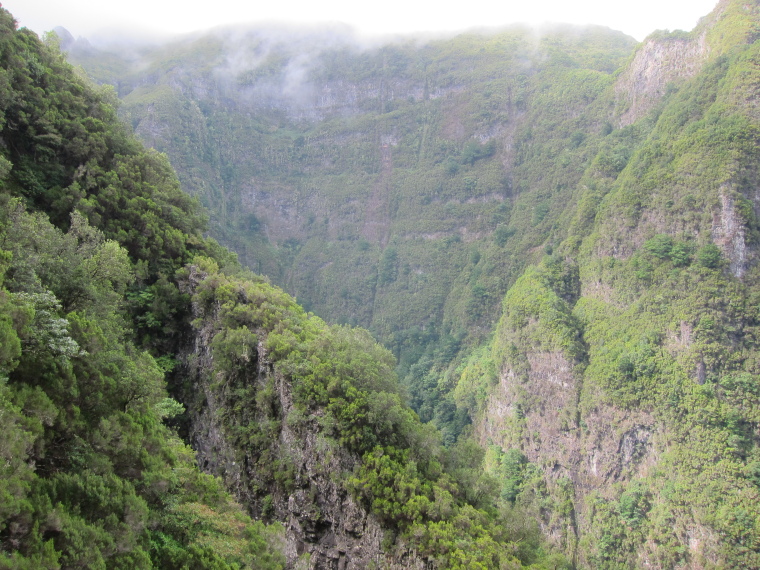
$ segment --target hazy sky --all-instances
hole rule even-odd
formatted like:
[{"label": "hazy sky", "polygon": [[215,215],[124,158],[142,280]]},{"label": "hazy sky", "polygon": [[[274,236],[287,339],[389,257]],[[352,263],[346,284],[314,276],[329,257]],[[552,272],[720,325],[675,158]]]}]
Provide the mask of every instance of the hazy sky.
[{"label": "hazy sky", "polygon": [[137,29],[181,33],[205,29],[223,24],[273,20],[295,22],[341,21],[368,33],[455,30],[476,26],[498,26],[515,22],[563,22],[579,24],[592,23],[623,31],[640,40],[656,29],[692,29],[700,17],[710,13],[718,0],[642,0],[623,2],[612,0],[469,0],[452,2],[425,0],[272,0],[248,2],[244,0],[131,0],[125,1],[103,0],[2,0],[2,5],[14,15],[21,26],[27,27],[40,34],[60,25],[66,28],[75,36],[87,36],[105,28]]}]

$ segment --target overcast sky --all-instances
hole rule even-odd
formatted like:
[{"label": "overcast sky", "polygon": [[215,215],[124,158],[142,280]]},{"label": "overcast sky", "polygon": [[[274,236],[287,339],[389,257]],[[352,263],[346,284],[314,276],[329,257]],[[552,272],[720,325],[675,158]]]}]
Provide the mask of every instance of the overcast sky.
[{"label": "overcast sky", "polygon": [[103,0],[2,0],[2,5],[16,17],[20,24],[40,34],[57,26],[64,26],[75,36],[90,36],[103,29],[140,29],[153,32],[186,33],[225,24],[261,21],[311,22],[338,21],[347,23],[364,32],[372,33],[456,30],[478,26],[499,26],[515,22],[563,22],[579,24],[593,23],[620,30],[640,40],[656,29],[675,29],[692,30],[699,18],[709,13],[718,0],[642,0],[623,2],[607,0],[466,0],[449,3],[441,0],[274,0],[247,2],[243,0],[133,0],[125,1]]}]

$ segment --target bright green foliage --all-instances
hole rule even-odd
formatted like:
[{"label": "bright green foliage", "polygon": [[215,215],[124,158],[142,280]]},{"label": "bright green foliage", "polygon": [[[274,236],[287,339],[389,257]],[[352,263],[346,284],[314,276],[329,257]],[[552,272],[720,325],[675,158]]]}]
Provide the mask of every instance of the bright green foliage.
[{"label": "bright green foliage", "polygon": [[644,245],[645,250],[658,259],[669,259],[671,255],[674,246],[672,238],[666,234],[660,234],[647,241]]},{"label": "bright green foliage", "polygon": [[[121,113],[146,143],[170,156],[186,188],[210,209],[212,235],[236,249],[245,265],[268,275],[328,321],[368,327],[400,359],[404,377],[423,352],[437,363],[423,362],[413,376],[442,375],[453,359],[436,359],[434,353],[453,336],[463,347],[483,338],[497,319],[500,299],[519,274],[531,252],[553,233],[577,181],[603,141],[598,114],[610,104],[606,97],[615,69],[626,59],[634,43],[624,35],[599,28],[555,28],[538,39],[531,30],[518,26],[487,34],[470,33],[420,44],[411,40],[359,51],[320,35],[281,41],[258,29],[239,42],[217,34],[145,49],[147,68],[133,68],[114,53],[81,53],[73,46],[68,56],[101,81],[120,84]],[[415,404],[416,411],[439,418],[435,422],[455,438],[465,424],[444,396]],[[262,44],[271,47],[254,63],[231,67],[232,53],[259,53]],[[508,131],[513,142],[505,145],[500,133]],[[480,257],[472,263],[471,247],[477,247]],[[200,82],[209,87],[202,95],[195,87]],[[335,93],[322,103],[320,93]]]},{"label": "bright green foliage", "polygon": [[714,269],[719,266],[721,259],[721,253],[718,247],[713,244],[707,244],[698,250],[697,253],[696,258],[699,264],[705,267]]},{"label": "bright green foliage", "polygon": [[[440,446],[440,436],[432,426],[422,424],[415,413],[401,400],[391,352],[378,345],[365,330],[342,326],[330,326],[299,308],[289,297],[267,283],[220,272],[214,261],[198,257],[182,274],[194,286],[195,325],[211,337],[213,371],[198,369],[219,402],[222,425],[226,434],[243,456],[238,459],[256,468],[247,472],[249,480],[244,483],[262,513],[269,516],[273,497],[286,498],[294,491],[299,451],[275,443],[282,439],[283,418],[291,431],[287,438],[309,438],[308,432],[318,432],[322,447],[335,454],[349,452],[356,466],[351,473],[326,460],[323,476],[335,477],[335,470],[346,480],[345,487],[383,522],[390,535],[411,544],[422,554],[447,567],[497,568],[545,558],[539,540],[523,551],[511,544],[512,538],[501,526],[525,514],[517,511],[500,517],[493,509],[497,493],[496,482],[481,471],[482,451],[474,443],[461,442],[449,450]],[[275,372],[262,380],[258,372],[263,356]],[[284,419],[283,401],[290,407]]]},{"label": "bright green foliage", "polygon": [[502,489],[501,494],[502,498],[514,503],[514,502],[521,490],[521,486],[525,480],[525,476],[524,472],[528,461],[524,454],[515,449],[510,449],[500,457],[500,465],[497,467],[502,484]]},{"label": "bright green foliage", "polygon": [[482,347],[473,353],[461,372],[460,378],[454,391],[454,396],[458,405],[465,408],[475,415],[487,398],[493,385],[498,381],[497,365],[491,354],[490,347]]},{"label": "bright green foliage", "polygon": [[[177,263],[183,263],[193,249],[214,251],[213,244],[205,245],[199,233],[202,218],[193,201],[183,194],[165,159],[142,149],[123,129],[106,99],[74,74],[58,53],[45,48],[29,30],[16,31],[11,15],[0,9],[0,126],[4,143],[0,165],[2,181],[0,228],[0,547],[0,566],[8,568],[281,568],[284,561],[273,546],[276,532],[250,520],[224,490],[219,480],[198,472],[193,453],[161,420],[183,413],[183,407],[167,395],[162,366],[172,358],[157,359],[134,342],[139,325],[127,311],[127,289],[155,283],[151,292],[165,285]],[[174,298],[177,312],[182,298]]]},{"label": "bright green foliage", "polygon": [[[236,268],[229,255],[200,237],[202,218],[193,201],[183,194],[164,157],[141,149],[115,121],[104,97],[73,76],[64,63],[28,32],[16,32],[8,13],[1,12],[7,28],[0,49],[9,79],[4,99],[5,181],[0,236],[2,248],[0,420],[4,429],[0,519],[0,564],[13,567],[164,568],[278,568],[284,562],[274,548],[278,528],[252,522],[222,489],[220,481],[197,470],[191,452],[161,420],[183,415],[183,406],[167,396],[163,372],[172,369],[176,383],[187,370],[176,366],[176,354],[159,352],[177,346],[188,325],[192,292],[193,326],[209,338],[212,384],[226,398],[225,425],[235,443],[255,457],[256,475],[250,483],[272,495],[289,492],[294,483],[294,459],[275,447],[280,422],[275,382],[284,373],[293,399],[289,424],[306,425],[353,456],[358,466],[346,486],[395,533],[425,555],[453,568],[521,566],[492,506],[495,484],[478,472],[478,447],[444,451],[432,426],[424,426],[401,398],[391,353],[377,344],[365,330],[330,326],[303,311],[287,294]],[[277,370],[261,385],[246,381],[264,351]],[[389,280],[402,274],[391,249],[386,256]],[[538,547],[519,553],[525,561],[543,557]],[[388,482],[398,487],[395,492],[369,497]],[[486,158],[488,150],[473,149],[470,164]],[[378,449],[386,449],[392,461],[374,460]],[[456,545],[443,545],[442,528]],[[178,385],[178,397],[192,387]],[[433,524],[453,517],[439,529]]]},{"label": "bright green foliage", "polygon": [[[125,321],[120,313],[117,292],[130,272],[127,254],[111,242],[97,242],[97,235],[81,220],[64,235],[38,216],[16,209],[2,238],[13,236],[14,255],[9,264],[3,298],[13,300],[13,307],[4,304],[5,347],[2,401],[4,470],[0,530],[5,560],[15,566],[53,564],[93,567],[196,567],[203,558],[207,568],[232,568],[236,564],[256,567],[253,560],[268,560],[277,567],[260,538],[258,546],[249,546],[249,540],[261,534],[221,490],[219,482],[199,474],[193,464],[193,456],[160,421],[168,409],[177,414],[177,403],[166,398],[162,372],[150,355],[135,348],[126,337]],[[72,292],[51,268],[62,261],[62,254],[81,287],[68,314],[50,288]],[[209,520],[209,530],[193,534],[171,521],[194,504]],[[44,255],[35,256],[27,244],[40,235],[46,236]],[[75,236],[90,232],[96,242],[77,242]],[[164,549],[171,547],[174,552],[168,559]]]},{"label": "bright green foliage", "polygon": [[86,214],[91,222],[128,250],[133,259],[144,259],[160,266],[172,267],[172,261],[187,255],[188,248],[200,246],[203,220],[195,202],[182,192],[167,160],[154,152],[144,150],[126,134],[124,127],[116,120],[113,108],[105,98],[72,73],[60,54],[43,46],[34,34],[25,29],[16,32],[11,16],[6,11],[2,18],[4,32],[0,41],[0,61],[3,67],[0,112],[3,136],[7,144],[7,160],[13,165],[5,185],[26,198],[31,204],[48,212],[55,223],[66,226],[69,222],[69,213],[77,208]]},{"label": "bright green foliage", "polygon": [[[519,505],[526,500],[553,513],[544,519],[558,533],[569,527],[578,541],[579,565],[596,568],[633,568],[641,564],[642,556],[657,566],[754,567],[758,565],[757,489],[755,474],[758,451],[757,380],[757,220],[753,203],[757,176],[757,118],[745,85],[757,75],[757,43],[735,44],[728,55],[707,61],[702,72],[669,92],[651,115],[624,129],[613,131],[583,176],[579,206],[570,212],[568,233],[540,264],[525,271],[506,294],[501,319],[492,340],[469,356],[454,394],[493,438],[486,462],[489,472],[499,475],[504,496]],[[591,439],[612,429],[621,429],[610,438],[618,447],[620,469],[612,476],[598,474],[597,489],[589,493],[571,479],[557,479],[557,471],[580,479],[590,473],[588,466],[558,465],[562,460],[592,461],[604,447]],[[572,368],[572,389],[565,392],[569,404],[555,416],[554,401],[539,392],[546,387],[536,363],[548,353],[560,354]],[[757,7],[724,1],[720,27]],[[633,418],[653,434],[623,433],[621,417]],[[502,460],[510,453],[525,453],[532,461],[516,469]],[[548,434],[527,428],[541,423],[558,442],[541,440]],[[506,413],[495,405],[505,391],[510,405]],[[607,410],[613,426],[599,425],[600,410]],[[497,420],[485,416],[485,410],[503,413]],[[563,446],[579,444],[577,455]],[[662,41],[683,41],[675,36]]]},{"label": "bright green foliage", "polygon": [[498,348],[494,354],[500,364],[514,356],[510,348],[514,345],[531,347],[535,351],[561,351],[571,359],[580,360],[583,356],[585,351],[578,322],[572,312],[572,306],[560,295],[577,288],[577,273],[574,286],[571,270],[569,277],[558,280],[554,278],[553,266],[554,262],[550,259],[543,268],[528,268],[504,298],[504,313],[495,333],[500,342],[494,343]]},{"label": "bright green foliage", "polygon": [[[760,227],[756,210],[760,135],[756,103],[760,74],[759,9],[753,1],[725,0],[691,33],[657,33],[634,51],[630,40],[606,31],[554,29],[539,38],[522,29],[357,50],[331,46],[310,51],[315,65],[303,67],[302,99],[283,90],[299,59],[299,46],[274,42],[257,67],[229,70],[225,39],[210,35],[152,49],[146,75],[109,55],[120,74],[125,117],[150,144],[173,157],[188,188],[213,209],[211,228],[253,268],[263,270],[330,321],[366,326],[398,356],[403,385],[426,428],[404,404],[392,377],[393,360],[357,329],[327,326],[268,284],[234,276],[211,244],[197,241],[197,214],[189,204],[172,211],[174,186],[160,157],[151,155],[141,167],[121,149],[109,159],[117,172],[94,190],[79,182],[74,169],[8,155],[0,171],[33,204],[48,203],[60,228],[69,225],[69,204],[80,204],[92,224],[108,223],[107,239],[123,239],[140,265],[128,299],[146,347],[167,346],[180,337],[192,290],[197,333],[208,339],[215,368],[208,382],[224,405],[225,428],[257,476],[249,489],[261,511],[271,513],[297,485],[297,452],[273,445],[284,426],[316,434],[328,459],[350,453],[357,467],[348,477],[354,494],[398,535],[447,567],[509,566],[513,562],[549,564],[527,520],[539,520],[580,567],[760,567],[758,515],[758,338],[760,326],[757,261]],[[62,347],[44,362],[50,370],[76,360],[77,320],[44,301],[49,290],[68,311],[66,292],[52,280],[4,322],[8,364],[18,359],[14,337]],[[175,214],[189,239],[180,241],[156,212]],[[50,407],[34,387],[23,395],[42,418]],[[482,474],[482,452],[464,436],[472,416],[474,433],[489,445]],[[25,58],[26,70],[12,81],[34,83],[40,61]],[[631,64],[653,70],[652,84],[630,78]],[[144,214],[157,248],[131,227]],[[279,375],[248,382],[250,374],[271,363]],[[127,206],[124,219],[114,214],[103,189]],[[57,149],[55,137],[38,141],[42,158]],[[145,359],[139,367],[147,378],[156,373]],[[55,180],[48,189],[36,183],[43,174]],[[316,105],[307,93],[330,93]],[[12,124],[28,125],[28,117],[16,113]],[[451,451],[440,448],[435,425]],[[54,386],[64,394],[69,376]],[[148,390],[137,401],[158,398]]]}]

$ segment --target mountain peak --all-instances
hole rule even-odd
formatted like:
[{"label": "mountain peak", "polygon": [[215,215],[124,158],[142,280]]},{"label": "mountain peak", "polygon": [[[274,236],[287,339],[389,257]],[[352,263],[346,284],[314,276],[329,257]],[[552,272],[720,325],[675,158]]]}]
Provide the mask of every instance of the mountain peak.
[{"label": "mountain peak", "polygon": [[710,14],[702,18],[692,34],[698,35],[705,34],[709,44],[711,53],[717,57],[737,46],[750,44],[760,37],[760,2],[756,0],[721,0]]}]

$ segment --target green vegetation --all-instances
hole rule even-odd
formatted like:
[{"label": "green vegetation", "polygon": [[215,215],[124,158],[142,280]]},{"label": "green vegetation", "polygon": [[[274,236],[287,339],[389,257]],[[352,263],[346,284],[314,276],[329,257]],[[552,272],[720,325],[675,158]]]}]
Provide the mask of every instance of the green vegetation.
[{"label": "green vegetation", "polygon": [[[547,557],[536,523],[516,522],[534,515],[515,507],[499,513],[495,482],[479,468],[483,453],[473,442],[463,442],[447,450],[440,443],[440,436],[432,425],[424,425],[400,397],[393,356],[373,340],[365,330],[329,324],[305,312],[286,295],[265,282],[225,275],[212,260],[198,257],[185,274],[194,285],[195,326],[204,328],[212,336],[213,370],[199,370],[221,404],[223,429],[244,463],[254,466],[245,485],[263,506],[277,496],[288,497],[297,487],[299,450],[273,444],[283,438],[282,416],[297,438],[307,440],[310,434],[319,433],[321,444],[337,457],[348,451],[356,459],[353,471],[339,473],[352,495],[382,522],[388,533],[388,545],[405,543],[443,568],[499,568],[506,565],[562,563],[561,556]],[[258,346],[262,346],[269,365],[287,378],[287,384],[275,386],[275,376],[263,382],[250,382],[261,356]],[[316,467],[320,476],[330,477],[338,468],[328,460]],[[274,395],[283,389],[289,393],[284,400]],[[513,534],[506,529],[523,525],[523,529]],[[520,548],[519,541],[530,540],[530,547]]]},{"label": "green vegetation", "polygon": [[[362,50],[332,46],[318,36],[285,43],[256,30],[244,39],[213,35],[148,50],[144,55],[151,64],[143,70],[119,75],[121,113],[146,143],[170,156],[186,189],[210,209],[212,235],[235,250],[245,265],[274,279],[308,308],[331,321],[367,327],[400,358],[404,377],[418,356],[449,336],[468,336],[467,345],[482,339],[495,320],[501,298],[525,265],[530,250],[544,242],[567,205],[564,190],[572,188],[582,172],[578,165],[591,160],[601,139],[597,123],[598,99],[610,86],[613,73],[633,47],[630,38],[604,30],[557,28],[538,40],[530,29],[512,28],[491,35],[469,34],[421,45],[409,42]],[[103,81],[113,75],[91,65],[92,55],[68,54]],[[233,67],[226,62],[244,53],[260,54],[263,63]],[[508,150],[501,138],[505,123],[515,141]],[[356,90],[356,103],[344,98],[344,83]],[[313,53],[313,61],[300,64],[303,48]],[[200,83],[208,86],[203,95],[192,96]],[[330,94],[323,104],[316,99],[321,89]],[[512,170],[504,173],[503,162],[513,162]],[[480,260],[471,262],[474,247]]]},{"label": "green vegetation", "polygon": [[[585,566],[597,568],[638,568],[642,556],[662,567],[689,565],[758,567],[756,487],[751,480],[759,444],[755,411],[757,299],[755,262],[742,256],[757,244],[752,182],[756,179],[756,119],[745,102],[728,104],[739,75],[753,74],[756,44],[734,46],[732,56],[706,62],[703,72],[673,91],[653,114],[633,126],[620,162],[613,167],[614,145],[603,147],[582,180],[585,188],[567,238],[536,267],[527,269],[506,294],[501,320],[490,343],[470,355],[454,393],[481,425],[490,425],[495,393],[511,413],[495,424],[504,431],[488,437],[495,450],[488,469],[501,476],[503,495],[514,500],[546,491],[554,517],[563,512],[567,486],[550,474],[561,463],[583,460],[601,462],[592,470],[581,466],[559,470],[595,481],[592,492],[582,492],[577,481],[569,482],[571,509],[562,517],[580,542],[565,546]],[[532,469],[544,470],[544,478],[526,484],[518,454],[505,464],[506,454],[524,449]],[[739,247],[721,242],[723,227],[735,223],[741,230]],[[545,363],[549,361],[566,388],[547,382]],[[618,433],[609,434],[599,417],[608,418]],[[603,457],[609,444],[617,455],[606,464]]]},{"label": "green vegetation", "polygon": [[[173,335],[184,326],[180,319],[169,323],[166,315],[182,313],[181,299],[169,295],[172,273],[197,251],[216,252],[219,248],[201,237],[202,216],[194,201],[182,193],[165,157],[143,149],[117,121],[106,91],[98,93],[75,75],[57,52],[48,49],[29,31],[16,31],[12,17],[0,10],[0,49],[2,96],[0,125],[4,139],[0,228],[0,422],[2,428],[0,492],[0,566],[14,568],[282,568],[284,560],[276,545],[283,530],[252,521],[224,489],[219,480],[198,471],[193,453],[166,424],[185,408],[167,395],[159,348],[174,344]],[[136,319],[130,299],[151,294],[155,306],[142,305],[144,320]]]},{"label": "green vegetation", "polygon": [[[147,66],[132,66],[112,54],[81,60],[99,80],[118,79],[122,116],[146,143],[170,156],[185,187],[210,209],[210,233],[237,252],[244,265],[269,276],[330,324],[305,311],[275,286],[242,270],[224,250],[201,236],[204,220],[196,203],[182,195],[163,155],[142,149],[114,122],[107,88],[99,95],[64,71],[62,62],[27,33],[7,35],[5,109],[3,161],[7,202],[4,314],[0,324],[10,425],[17,427],[6,455],[43,453],[59,417],[72,435],[59,446],[67,460],[48,472],[21,460],[8,485],[9,518],[28,513],[28,556],[40,561],[79,552],[43,534],[57,502],[70,511],[93,482],[68,479],[84,446],[110,451],[116,426],[154,425],[179,446],[160,418],[181,409],[162,392],[161,373],[188,411],[164,422],[191,433],[193,417],[215,423],[228,446],[217,470],[263,520],[286,518],[289,496],[308,495],[314,521],[325,505],[313,480],[328,481],[383,524],[385,552],[415,551],[443,569],[568,564],[541,541],[538,525],[576,568],[760,567],[760,480],[758,223],[758,7],[753,3],[725,0],[692,32],[656,33],[642,47],[610,30],[557,28],[538,36],[523,28],[361,49],[327,43],[318,36],[281,42],[259,30],[243,36],[210,35],[143,50]],[[169,507],[153,506],[146,482],[120,487],[161,466],[125,473],[118,452],[107,452],[109,471],[96,471],[130,505],[143,501],[160,522],[144,533],[122,530],[125,508],[91,532],[108,553],[107,537],[123,536],[154,561],[170,556],[170,544],[193,554],[232,527],[213,516],[199,534],[180,533],[184,482],[172,484],[179,499]],[[625,73],[638,66],[663,74],[635,84]],[[242,484],[224,470],[234,463],[247,468]],[[309,463],[303,448],[318,449],[322,461]],[[124,374],[125,382],[112,382],[107,366]],[[2,545],[16,540],[9,522]],[[63,362],[73,371],[55,377]]]},{"label": "green vegetation", "polygon": [[[0,223],[0,464],[0,566],[15,568],[283,568],[284,529],[273,521],[301,477],[292,450],[278,446],[283,425],[349,459],[353,468],[336,468],[324,457],[320,475],[335,477],[340,493],[349,494],[381,522],[389,552],[395,545],[446,568],[559,567],[565,560],[542,543],[538,524],[514,506],[499,512],[494,481],[480,470],[481,450],[470,442],[446,450],[435,427],[422,424],[402,398],[392,354],[362,329],[329,325],[302,310],[289,295],[240,267],[233,255],[202,235],[205,217],[197,202],[182,192],[165,156],[142,148],[115,118],[108,90],[99,93],[74,74],[56,50],[16,26],[8,12],[0,10],[1,120],[3,138]],[[254,521],[223,487],[227,481],[199,472],[193,451],[177,435],[193,431],[192,422],[210,409],[210,394],[224,405],[213,410],[230,445],[252,462],[245,509],[273,522]],[[396,279],[397,261],[388,248],[385,263],[390,280]],[[269,374],[255,374],[261,353],[266,355]]]}]

